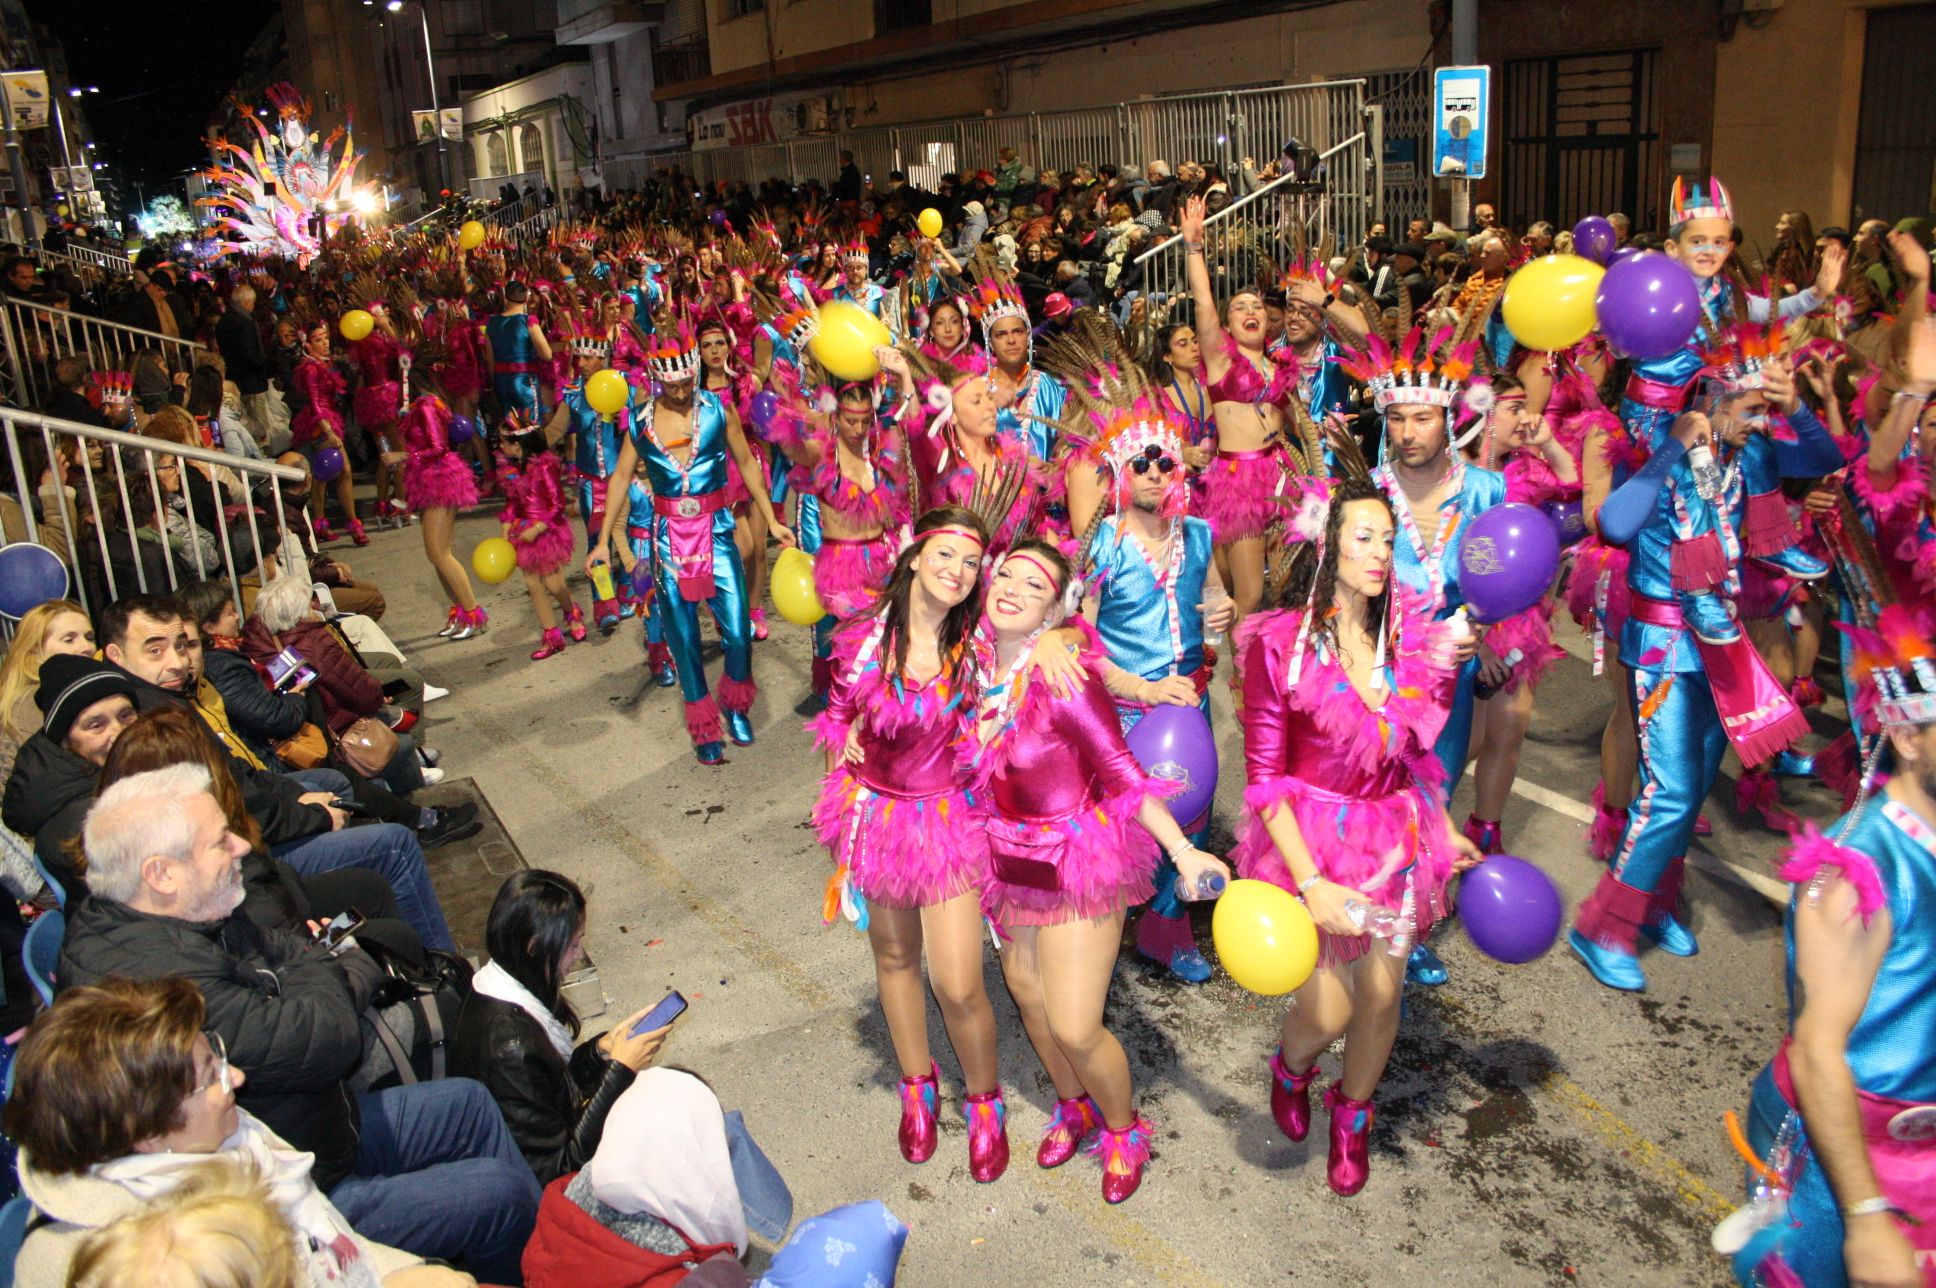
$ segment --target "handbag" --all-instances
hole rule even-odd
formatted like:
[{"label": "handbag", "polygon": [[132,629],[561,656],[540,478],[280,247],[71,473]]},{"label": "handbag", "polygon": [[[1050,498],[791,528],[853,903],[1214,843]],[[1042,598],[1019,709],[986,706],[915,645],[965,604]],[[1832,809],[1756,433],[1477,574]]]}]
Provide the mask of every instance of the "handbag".
[{"label": "handbag", "polygon": [[367,716],[358,719],[338,736],[338,747],[344,759],[356,773],[365,778],[379,777],[397,753],[399,744],[396,733],[376,717]]},{"label": "handbag", "polygon": [[291,768],[299,771],[321,767],[326,763],[329,752],[328,742],[322,728],[306,721],[296,733],[274,744],[273,749],[278,759]]},{"label": "handbag", "polygon": [[1059,866],[1066,849],[1067,839],[1060,829],[1036,823],[992,817],[985,828],[995,877],[1008,884],[1049,892],[1060,889]]}]

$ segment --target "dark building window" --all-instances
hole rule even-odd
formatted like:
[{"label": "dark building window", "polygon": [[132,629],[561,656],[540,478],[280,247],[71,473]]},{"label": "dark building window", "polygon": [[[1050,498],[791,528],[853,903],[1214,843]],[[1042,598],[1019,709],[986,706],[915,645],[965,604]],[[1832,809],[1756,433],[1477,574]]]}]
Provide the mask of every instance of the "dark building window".
[{"label": "dark building window", "polygon": [[724,0],[725,17],[729,19],[741,17],[763,11],[765,4],[765,0]]},{"label": "dark building window", "polygon": [[879,36],[932,24],[932,0],[875,0],[875,34]]}]

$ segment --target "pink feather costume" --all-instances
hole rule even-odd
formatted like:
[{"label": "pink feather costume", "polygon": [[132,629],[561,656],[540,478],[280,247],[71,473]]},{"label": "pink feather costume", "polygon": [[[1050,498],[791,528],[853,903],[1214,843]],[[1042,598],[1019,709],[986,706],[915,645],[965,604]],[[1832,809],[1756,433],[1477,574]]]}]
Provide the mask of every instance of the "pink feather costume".
[{"label": "pink feather costume", "polygon": [[[1247,786],[1244,813],[1232,859],[1240,875],[1295,890],[1296,883],[1262,822],[1263,811],[1280,804],[1292,810],[1318,871],[1325,879],[1363,891],[1379,903],[1401,912],[1412,886],[1415,940],[1421,940],[1447,909],[1446,890],[1454,851],[1442,804],[1444,773],[1432,747],[1448,715],[1457,670],[1438,657],[1445,632],[1403,597],[1384,703],[1369,710],[1329,649],[1299,638],[1304,610],[1270,610],[1245,619],[1238,631]],[[1371,950],[1371,938],[1333,935],[1320,928],[1320,966],[1342,966]],[[1305,651],[1298,679],[1290,680],[1292,659],[1301,642]]]},{"label": "pink feather costume", "polygon": [[404,479],[405,500],[417,513],[439,508],[460,510],[478,503],[477,485],[468,464],[450,449],[448,435],[453,413],[441,399],[427,393],[414,400],[401,426],[404,445],[410,456]]},{"label": "pink feather costume", "polygon": [[445,396],[456,402],[475,401],[481,394],[483,386],[483,359],[477,325],[470,316],[468,306],[461,301],[448,301],[425,317],[426,328],[438,337],[448,356],[433,369]]},{"label": "pink feather costume", "polygon": [[347,382],[334,363],[305,355],[297,364],[291,376],[291,385],[302,401],[302,408],[292,420],[292,444],[300,448],[331,434],[342,440],[344,427],[340,401],[347,389]]},{"label": "pink feather costume", "polygon": [[[568,567],[574,551],[576,540],[567,520],[563,462],[554,452],[545,451],[519,464],[498,453],[496,464],[505,502],[498,520],[509,525],[518,566],[524,572],[542,576]],[[533,523],[544,523],[544,530],[527,542],[520,534]]]},{"label": "pink feather costume", "polygon": [[[924,507],[931,508],[946,504],[966,505],[973,496],[977,481],[975,471],[967,465],[953,445],[955,431],[950,423],[937,432],[929,427],[933,417],[918,400],[905,424],[909,462],[919,479]],[[1044,516],[1047,486],[1041,462],[1033,458],[1023,438],[999,433],[988,440],[1005,468],[1021,467],[1026,480],[1013,506],[994,534],[985,553],[989,559],[1007,550],[1014,542],[1036,530]]]},{"label": "pink feather costume", "polygon": [[824,511],[834,512],[848,530],[880,529],[875,537],[840,537],[823,533],[821,549],[814,558],[815,588],[823,604],[835,617],[845,619],[863,610],[879,596],[893,570],[901,527],[910,521],[904,454],[899,433],[889,428],[877,435],[878,453],[874,459],[875,487],[868,491],[839,471],[835,432],[825,429],[814,435],[821,452],[813,468],[796,465],[789,475],[796,490],[819,497]]},{"label": "pink feather costume", "polygon": [[838,627],[834,639],[835,678],[826,710],[807,725],[820,747],[839,755],[852,729],[858,729],[863,759],[855,765],[838,761],[825,777],[810,820],[837,867],[848,869],[853,885],[870,903],[903,909],[934,905],[983,887],[989,862],[984,833],[964,785],[959,762],[972,735],[979,691],[952,689],[947,668],[923,686],[887,674],[875,634],[878,619],[866,618]]},{"label": "pink feather costume", "polygon": [[1008,724],[983,745],[971,761],[974,789],[990,852],[989,871],[983,890],[983,907],[1000,926],[1047,925],[1111,915],[1152,897],[1158,845],[1135,818],[1144,800],[1172,795],[1180,785],[1147,775],[1124,743],[1115,703],[1104,685],[1094,638],[1082,657],[1088,674],[1080,690],[1064,700],[1046,682],[1029,683]]},{"label": "pink feather costume", "polygon": [[[1216,543],[1221,546],[1264,535],[1270,524],[1284,513],[1276,499],[1285,476],[1281,449],[1267,448],[1254,451],[1220,451],[1200,473],[1203,489],[1200,515],[1211,523]],[[1222,379],[1205,387],[1212,404],[1238,402],[1251,404],[1260,416],[1264,404],[1286,409],[1298,395],[1298,361],[1288,344],[1270,353],[1273,369],[1267,382],[1228,334],[1224,338],[1229,367]]]},{"label": "pink feather costume", "polygon": [[[1556,644],[1552,630],[1553,603],[1543,598],[1539,603],[1488,628],[1487,642],[1493,653],[1503,659],[1517,650],[1522,656],[1513,666],[1501,691],[1511,693],[1523,686],[1536,686],[1553,665],[1566,656],[1564,649]],[[1546,460],[1536,451],[1523,449],[1511,453],[1503,463],[1507,501],[1539,506],[1553,502],[1577,499],[1581,491],[1579,483],[1562,483]]]},{"label": "pink feather costume", "polygon": [[375,328],[362,340],[350,342],[350,353],[358,372],[359,382],[354,401],[354,413],[358,425],[368,430],[385,430],[396,423],[401,413],[402,390],[398,361],[403,349],[390,333]]}]

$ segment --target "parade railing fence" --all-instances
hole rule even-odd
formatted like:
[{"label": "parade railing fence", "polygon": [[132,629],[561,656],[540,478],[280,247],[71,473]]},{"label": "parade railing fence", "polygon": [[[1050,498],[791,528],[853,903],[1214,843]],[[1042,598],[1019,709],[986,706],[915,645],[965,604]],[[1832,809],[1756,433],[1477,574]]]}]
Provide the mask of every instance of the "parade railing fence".
[{"label": "parade railing fence", "polygon": [[115,275],[126,275],[132,272],[132,258],[121,253],[70,244],[62,250],[49,250],[43,246],[38,253],[44,259],[51,259],[64,261],[78,272],[92,270]]},{"label": "parade railing fence", "polygon": [[543,237],[564,218],[566,211],[561,202],[548,207],[543,207],[518,222],[499,226],[498,232],[504,239],[520,246]]},{"label": "parade railing fence", "polygon": [[[1204,220],[1204,254],[1214,294],[1221,298],[1259,285],[1272,269],[1281,269],[1297,254],[1299,242],[1313,252],[1336,234],[1338,246],[1355,245],[1363,236],[1362,226],[1348,239],[1336,226],[1340,203],[1331,188],[1330,167],[1336,157],[1362,146],[1367,136],[1360,133],[1319,154],[1319,179],[1287,172]],[[1143,290],[1150,295],[1177,298],[1187,295],[1187,251],[1181,234],[1174,234],[1139,254],[1134,261],[1144,265]]]},{"label": "parade railing fence", "polygon": [[1376,108],[1365,104],[1366,81],[1353,79],[1244,90],[1155,97],[1090,109],[988,116],[863,128],[765,146],[667,152],[641,159],[606,176],[608,189],[635,186],[657,170],[675,168],[700,184],[743,182],[755,186],[770,178],[831,184],[839,171],[839,152],[852,151],[859,169],[880,188],[890,170],[902,170],[912,185],[932,191],[943,174],[996,169],[1001,148],[1012,147],[1023,166],[1068,174],[1078,164],[1146,165],[1164,159],[1173,169],[1187,161],[1216,165],[1234,181],[1246,156],[1264,166],[1293,138],[1328,158],[1327,221],[1342,243],[1361,239],[1369,223],[1381,217],[1380,153],[1374,148]]},{"label": "parade railing fence", "polygon": [[[7,541],[33,541],[52,550],[69,571],[70,594],[94,614],[111,601],[132,593],[171,593],[190,581],[217,577],[226,582],[240,612],[244,579],[258,577],[266,556],[303,548],[289,543],[291,529],[281,504],[257,505],[261,485],[307,478],[303,469],[16,410],[0,408],[0,426],[13,485],[0,491],[0,516]],[[173,459],[185,475],[190,462],[225,467],[239,477],[244,489],[240,498],[214,483],[230,520],[213,533],[198,524],[191,507],[172,512],[165,502],[156,467]],[[151,576],[141,546],[148,538],[138,536],[129,500],[144,491],[156,515],[180,514],[170,552],[157,560],[166,577]],[[58,496],[51,484],[42,494],[41,475],[48,461],[74,461],[73,497]],[[81,524],[90,499],[100,507],[102,522]],[[89,444],[101,445],[99,465],[93,462]],[[117,567],[124,543],[127,559]]]},{"label": "parade railing fence", "polygon": [[6,389],[15,405],[26,407],[44,406],[54,391],[52,369],[58,358],[77,354],[88,358],[90,371],[132,371],[135,355],[145,350],[158,350],[169,371],[193,369],[194,340],[121,324],[23,299],[8,297],[0,307],[0,342],[4,343]]}]

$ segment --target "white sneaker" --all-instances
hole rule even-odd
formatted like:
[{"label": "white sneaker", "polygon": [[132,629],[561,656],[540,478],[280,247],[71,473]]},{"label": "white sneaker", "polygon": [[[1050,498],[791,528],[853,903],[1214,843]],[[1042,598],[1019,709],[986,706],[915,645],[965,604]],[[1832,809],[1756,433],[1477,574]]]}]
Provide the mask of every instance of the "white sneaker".
[{"label": "white sneaker", "polygon": [[421,771],[424,786],[434,786],[442,782],[446,776],[446,771],[439,767],[424,767]]},{"label": "white sneaker", "polygon": [[422,701],[426,703],[449,696],[450,690],[426,683],[423,689]]}]

